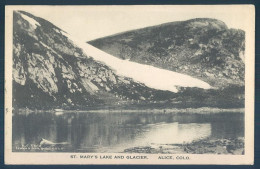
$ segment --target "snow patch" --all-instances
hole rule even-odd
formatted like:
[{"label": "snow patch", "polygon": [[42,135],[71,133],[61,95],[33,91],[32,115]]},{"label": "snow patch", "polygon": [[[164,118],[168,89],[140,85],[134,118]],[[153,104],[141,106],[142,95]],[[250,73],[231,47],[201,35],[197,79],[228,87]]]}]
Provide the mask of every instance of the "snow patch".
[{"label": "snow patch", "polygon": [[58,29],[54,28],[53,29],[54,31],[58,33],[61,33]]},{"label": "snow patch", "polygon": [[37,26],[41,26],[37,21],[32,18],[28,17],[28,16],[21,13],[20,14],[23,18],[24,19],[30,23],[35,30]]},{"label": "snow patch", "polygon": [[74,42],[78,47],[82,48],[85,53],[89,56],[98,61],[102,62],[116,71],[118,75],[124,76],[133,79],[134,81],[142,83],[151,88],[159,90],[165,90],[173,92],[178,92],[177,86],[186,87],[196,87],[206,89],[210,89],[211,87],[209,84],[201,80],[194,78],[190,76],[175,72],[155,67],[148,65],[141,64],[127,60],[124,60],[117,58],[86,43],[78,40],[68,34],[65,35]]}]

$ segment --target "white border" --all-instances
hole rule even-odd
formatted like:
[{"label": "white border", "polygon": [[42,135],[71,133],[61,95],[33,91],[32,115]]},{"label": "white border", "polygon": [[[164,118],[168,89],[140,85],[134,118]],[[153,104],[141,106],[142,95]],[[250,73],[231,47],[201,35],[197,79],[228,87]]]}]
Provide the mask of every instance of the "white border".
[{"label": "white border", "polygon": [[[136,154],[137,155],[145,155],[150,159],[146,160],[115,160],[85,159],[76,158],[76,159],[69,157],[72,155],[104,155],[104,153],[16,153],[12,152],[12,45],[13,15],[13,10],[27,8],[40,8],[43,6],[6,6],[5,11],[5,164],[163,164],[208,164],[222,164],[231,165],[229,164],[252,165],[254,162],[254,95],[255,69],[254,71],[255,63],[255,7],[252,5],[195,5],[203,10],[205,8],[221,7],[224,11],[227,6],[235,11],[240,10],[246,13],[247,25],[246,35],[245,68],[245,155],[203,155],[185,154],[182,156],[189,156],[190,160],[158,160],[159,154]],[[108,153],[105,155],[124,155],[125,157],[128,155],[134,156],[135,154],[123,154]],[[173,8],[182,8],[183,6],[172,5]],[[195,6],[189,5],[184,6],[192,8]],[[171,154],[175,157],[180,155],[175,154]],[[150,8],[147,4],[144,8]],[[72,8],[76,8],[79,6],[72,6]],[[126,6],[118,6],[123,8]],[[94,8],[97,6],[91,6]]]}]

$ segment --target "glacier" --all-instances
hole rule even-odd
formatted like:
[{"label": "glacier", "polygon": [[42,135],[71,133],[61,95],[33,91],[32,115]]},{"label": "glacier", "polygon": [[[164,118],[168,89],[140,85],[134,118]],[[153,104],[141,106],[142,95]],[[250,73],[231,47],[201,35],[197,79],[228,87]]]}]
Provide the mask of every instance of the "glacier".
[{"label": "glacier", "polygon": [[211,87],[209,84],[203,81],[184,74],[179,73],[163,69],[148,65],[138,63],[127,60],[123,60],[113,56],[87,43],[79,40],[73,37],[67,33],[62,32],[64,36],[70,39],[76,45],[81,48],[85,54],[91,57],[95,60],[105,64],[115,71],[119,75],[130,78],[137,82],[142,83],[148,87],[153,88],[159,90],[163,90],[170,91],[175,93],[178,92],[178,87],[194,87],[206,89],[210,89]]}]

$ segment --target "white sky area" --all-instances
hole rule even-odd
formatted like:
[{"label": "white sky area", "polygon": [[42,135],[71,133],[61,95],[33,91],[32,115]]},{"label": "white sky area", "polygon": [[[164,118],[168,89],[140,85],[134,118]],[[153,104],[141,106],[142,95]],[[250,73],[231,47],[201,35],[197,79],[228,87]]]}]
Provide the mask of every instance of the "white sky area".
[{"label": "white sky area", "polygon": [[220,5],[210,6],[206,5],[202,6],[201,5],[191,6],[186,5],[180,6],[175,5],[145,6],[135,5],[121,6],[117,6],[112,6],[12,6],[18,10],[24,10],[35,15],[43,18],[51,22],[73,36],[83,41],[87,41],[121,32],[169,22],[186,20],[194,18],[213,18],[221,20],[225,22],[229,28],[245,29],[249,19],[247,14],[250,10],[250,6],[234,5]]}]

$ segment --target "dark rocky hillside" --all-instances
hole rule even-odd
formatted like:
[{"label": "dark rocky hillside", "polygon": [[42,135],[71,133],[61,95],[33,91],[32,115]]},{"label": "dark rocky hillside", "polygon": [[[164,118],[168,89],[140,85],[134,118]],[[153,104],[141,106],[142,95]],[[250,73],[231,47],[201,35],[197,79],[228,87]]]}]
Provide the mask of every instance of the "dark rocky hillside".
[{"label": "dark rocky hillside", "polygon": [[132,61],[166,69],[193,76],[204,81],[217,88],[224,88],[231,85],[243,87],[244,85],[245,66],[244,62],[245,40],[245,33],[243,30],[233,29],[229,29],[224,22],[214,19],[202,18],[198,18],[185,21],[168,23],[136,30],[130,31],[91,41],[89,43],[102,50],[117,57],[124,59],[129,59]]},{"label": "dark rocky hillside", "polygon": [[[123,105],[127,103],[151,100],[158,95],[165,95],[164,92],[169,97],[174,94],[164,91],[158,91],[147,87],[142,84],[137,83],[130,79],[116,75],[115,72],[105,65],[94,60],[90,57],[83,53],[81,49],[74,45],[74,43],[65,36],[65,32],[46,20],[37,17],[22,11],[14,12],[13,53],[13,106],[16,108],[45,109],[58,108],[72,109],[79,108],[95,108],[99,106]],[[30,22],[31,17],[34,21]],[[39,23],[32,23],[35,21]]]}]

